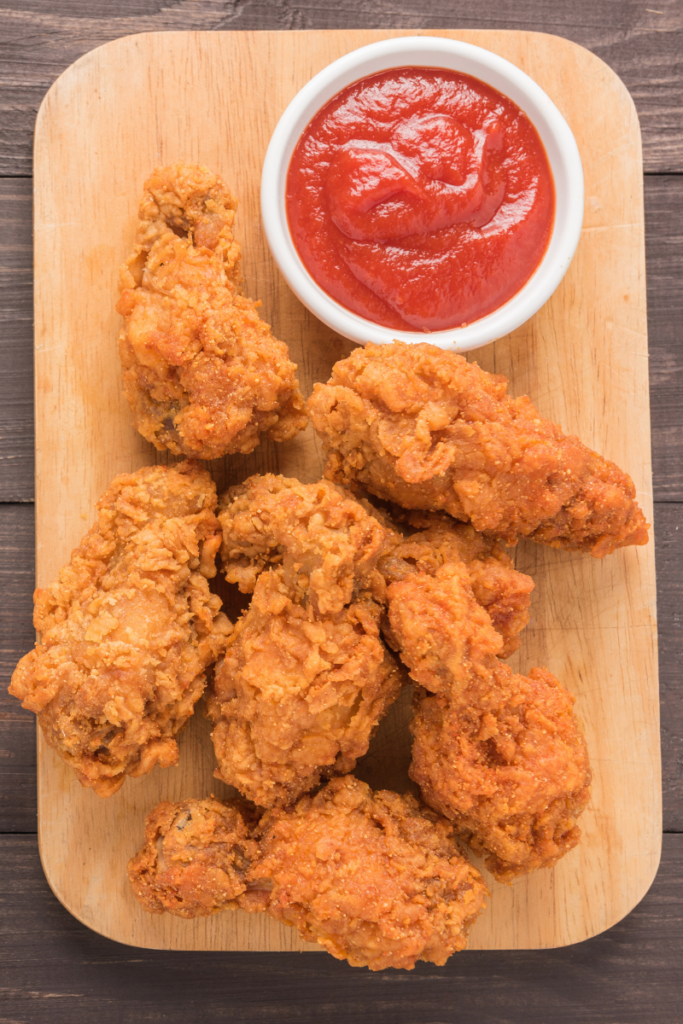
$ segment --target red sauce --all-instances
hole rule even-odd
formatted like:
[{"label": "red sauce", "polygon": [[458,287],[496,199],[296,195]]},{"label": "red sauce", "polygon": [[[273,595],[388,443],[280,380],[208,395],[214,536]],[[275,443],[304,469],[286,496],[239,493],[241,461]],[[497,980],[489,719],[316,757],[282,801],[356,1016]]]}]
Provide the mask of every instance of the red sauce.
[{"label": "red sauce", "polygon": [[358,81],[335,96],[307,126],[292,156],[287,179],[287,212],[293,240],[310,274],[326,292],[350,310],[375,323],[406,331],[438,331],[470,323],[497,309],[521,289],[543,257],[551,235],[555,204],[553,179],[543,144],[531,122],[511,100],[475,78],[441,69],[398,68]]}]

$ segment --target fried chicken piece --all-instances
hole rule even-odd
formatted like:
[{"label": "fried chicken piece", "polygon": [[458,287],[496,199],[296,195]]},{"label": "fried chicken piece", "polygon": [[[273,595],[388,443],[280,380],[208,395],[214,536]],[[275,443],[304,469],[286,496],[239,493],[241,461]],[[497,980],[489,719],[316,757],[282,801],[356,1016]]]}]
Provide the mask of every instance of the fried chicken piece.
[{"label": "fried chicken piece", "polygon": [[309,600],[319,614],[339,612],[351,601],[357,588],[367,586],[388,533],[376,519],[345,490],[324,480],[311,485],[273,474],[252,476],[242,484],[231,488],[219,501],[219,519],[223,532],[221,555],[223,570],[229,582],[238,584],[243,593],[252,593],[258,574],[270,565],[282,565],[286,583],[297,600]]},{"label": "fried chicken piece", "polygon": [[319,943],[336,958],[377,971],[388,967],[412,969],[418,959],[442,965],[452,953],[466,947],[468,929],[484,908],[488,891],[478,871],[465,860],[454,840],[450,823],[418,804],[414,797],[386,791],[375,792],[351,775],[334,779],[317,795],[302,798],[292,811],[274,810],[265,815],[259,827],[261,857],[250,870],[249,885],[264,884],[263,893],[250,892],[241,905],[247,909],[261,905],[275,918],[296,927],[304,939]]},{"label": "fried chicken piece", "polygon": [[214,724],[213,741],[219,767],[215,774],[261,807],[292,803],[297,797],[318,785],[323,776],[352,771],[358,758],[366,754],[373,731],[401,689],[402,673],[378,636],[381,606],[366,593],[337,612],[319,616],[311,604],[305,606],[292,601],[281,570],[271,570],[259,576],[250,607],[240,619],[217,671],[207,711]]},{"label": "fried chicken piece", "polygon": [[[247,840],[238,809],[212,801],[189,801],[178,805],[162,804],[148,817],[145,848],[129,863],[129,877],[135,894],[146,910],[194,917],[237,904],[249,912],[263,911],[296,928],[305,940],[319,943],[335,957],[376,971],[388,967],[412,969],[418,959],[442,965],[452,953],[465,947],[470,926],[484,908],[488,891],[480,873],[464,859],[455,841],[451,824],[409,796],[384,791],[373,793],[367,785],[350,776],[334,779],[314,797],[304,796],[292,810],[268,811]],[[161,838],[166,865],[160,867],[158,849]]]},{"label": "fried chicken piece", "polygon": [[485,695],[471,694],[472,705],[417,693],[415,715],[410,728],[415,738],[410,776],[418,783],[424,801],[453,820],[458,833],[476,853],[485,856],[486,865],[500,882],[508,882],[539,868],[550,867],[578,844],[582,832],[576,822],[589,801],[590,772],[585,745],[574,716],[572,695],[545,669],[532,669],[527,677],[512,673],[506,664],[493,671],[498,690],[490,689]]},{"label": "fried chicken piece", "polygon": [[137,430],[158,449],[210,460],[232,453],[250,453],[263,435],[277,442],[292,438],[307,424],[304,403],[286,345],[273,337],[269,326],[257,316],[256,303],[242,295],[240,247],[232,233],[237,202],[220,179],[204,167],[178,163],[155,171],[145,184],[135,248],[120,273],[120,296],[116,308],[126,321],[118,339],[125,393],[132,410]]},{"label": "fried chicken piece", "polygon": [[323,440],[327,454],[326,477],[351,488],[362,486],[373,494],[407,508],[445,512],[511,544],[523,536],[554,547],[586,551],[599,558],[622,546],[648,543],[648,525],[635,500],[635,488],[629,476],[551,422],[541,418],[527,397],[513,399],[506,395],[507,379],[485,372],[462,357],[427,344],[396,343],[384,346],[366,345],[335,365],[330,382],[316,385],[307,407],[315,428]]},{"label": "fried chicken piece", "polygon": [[[471,525],[455,522],[447,516],[433,513],[404,513],[394,510],[410,527],[418,527],[413,533],[399,533],[396,526],[378,562],[378,568],[388,584],[402,580],[419,571],[432,575],[443,565],[465,563],[475,599],[489,614],[493,627],[503,640],[503,646],[497,656],[507,658],[520,647],[519,634],[529,621],[530,596],[534,586],[532,578],[516,570],[511,559],[499,542],[476,532]],[[398,649],[397,642],[391,638],[391,630],[384,625],[384,633],[393,649]]]},{"label": "fried chicken piece", "polygon": [[104,797],[117,792],[127,775],[138,777],[158,765],[165,767],[177,763],[178,747],[175,737],[190,716],[206,685],[205,670],[223,650],[232,627],[222,611],[220,598],[210,593],[207,579],[215,575],[215,557],[220,544],[220,526],[213,512],[216,505],[215,486],[207,472],[187,462],[170,470],[159,465],[117,477],[97,504],[98,518],[54,583],[35,592],[34,624],[42,637],[36,648],[20,660],[8,691],[36,713],[47,742],[75,769],[82,784]]},{"label": "fried chicken piece", "polygon": [[251,864],[258,856],[258,844],[249,836],[253,822],[235,802],[224,804],[213,798],[187,800],[177,804],[162,802],[146,818],[145,845],[128,863],[128,877],[136,897],[147,911],[154,914],[166,912],[188,919],[212,914],[238,905],[238,897],[247,890],[246,877]]},{"label": "fried chicken piece", "polygon": [[261,807],[288,804],[320,783],[321,777],[353,770],[358,757],[366,753],[373,730],[401,689],[402,673],[380,639],[379,620],[383,609],[384,583],[375,567],[387,534],[381,525],[343,490],[325,481],[305,485],[296,480],[269,475],[253,477],[229,491],[221,502],[222,556],[227,579],[254,593],[250,607],[240,619],[216,674],[208,711],[214,724],[213,739],[219,768],[216,774]]},{"label": "fried chicken piece", "polygon": [[420,787],[424,801],[454,822],[457,831],[476,852],[488,854],[486,863],[496,878],[506,882],[537,868],[551,866],[578,843],[580,831],[575,821],[588,803],[591,776],[585,742],[573,710],[574,698],[546,669],[532,669],[528,677],[516,674],[497,657],[503,642],[485,609],[476,602],[465,565],[449,564],[439,567],[433,575],[414,574],[388,587],[390,628],[413,679],[436,696],[417,690],[415,714],[411,727],[414,737],[411,777]]}]

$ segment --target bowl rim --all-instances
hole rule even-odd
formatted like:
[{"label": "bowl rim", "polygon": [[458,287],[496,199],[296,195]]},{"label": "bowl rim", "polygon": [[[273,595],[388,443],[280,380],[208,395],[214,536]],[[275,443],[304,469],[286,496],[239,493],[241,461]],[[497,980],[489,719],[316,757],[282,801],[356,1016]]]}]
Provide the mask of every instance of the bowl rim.
[{"label": "bowl rim", "polygon": [[[294,294],[316,317],[339,334],[360,344],[386,344],[398,340],[414,344],[426,341],[446,350],[464,352],[486,345],[510,333],[531,318],[557,289],[571,262],[580,238],[584,208],[584,177],[578,146],[565,119],[548,95],[529,75],[501,56],[479,46],[437,36],[408,35],[372,43],[345,54],[321,70],[299,90],[280,117],[267,148],[261,179],[261,208],[264,230],[274,260]],[[341,305],[319,286],[307,270],[290,235],[285,202],[286,180],[292,153],[308,123],[330,100],[350,84],[383,71],[403,67],[437,67],[472,75],[510,98],[527,115],[538,132],[547,153],[555,185],[555,215],[553,229],[544,257],[525,285],[504,304],[485,317],[464,326],[436,332],[398,331],[369,321]]]}]

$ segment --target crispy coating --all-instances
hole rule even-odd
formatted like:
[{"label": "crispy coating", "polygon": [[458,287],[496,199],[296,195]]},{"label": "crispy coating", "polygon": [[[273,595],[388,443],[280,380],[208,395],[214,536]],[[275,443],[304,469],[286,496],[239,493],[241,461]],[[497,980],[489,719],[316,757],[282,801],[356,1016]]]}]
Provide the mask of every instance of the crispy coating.
[{"label": "crispy coating", "polygon": [[[292,811],[269,811],[259,825],[261,856],[248,875],[251,891],[242,903],[245,909],[266,909],[273,917],[296,927],[304,939],[318,943],[335,957],[376,971],[389,967],[411,969],[419,959],[442,965],[452,953],[465,947],[469,928],[484,907],[487,889],[479,873],[461,856],[448,822],[420,806],[414,798],[386,791],[372,792],[367,785],[350,776],[334,779],[314,797],[303,797]],[[259,884],[264,887],[260,893],[252,888]]]},{"label": "crispy coating", "polygon": [[187,462],[175,468],[151,467],[117,477],[97,504],[98,518],[54,583],[35,592],[34,624],[42,640],[20,661],[12,677],[10,692],[37,714],[47,742],[75,769],[82,784],[107,797],[121,787],[127,775],[138,777],[155,767],[176,764],[179,750],[174,737],[189,718],[206,684],[205,669],[221,654],[232,626],[220,609],[221,599],[210,593],[207,580],[215,574],[215,558],[220,542],[220,528],[213,511],[216,504],[215,486],[207,472]]},{"label": "crispy coating", "polygon": [[325,481],[309,484],[270,474],[251,478],[221,498],[222,556],[226,578],[254,596],[250,606],[239,621],[215,677],[209,713],[214,723],[213,740],[219,767],[217,775],[260,806],[287,805],[318,784],[324,776],[352,771],[358,758],[367,752],[372,732],[400,690],[403,675],[381,640],[378,627],[385,594],[384,581],[375,568],[388,534],[381,524],[345,491]]},{"label": "crispy coating", "polygon": [[415,716],[411,726],[415,740],[410,775],[419,784],[424,801],[453,820],[458,833],[477,854],[484,855],[487,866],[500,882],[508,882],[539,868],[550,867],[578,844],[582,832],[576,823],[589,801],[590,771],[586,749],[573,712],[573,697],[547,669],[532,669],[528,676],[513,674],[506,664],[493,671],[498,690],[491,688],[486,694],[473,696],[472,704],[416,694]]},{"label": "crispy coating", "polygon": [[155,170],[145,184],[135,248],[121,271],[118,310],[125,322],[119,340],[125,394],[132,408],[136,429],[159,449],[209,460],[231,453],[250,453],[263,435],[278,442],[293,437],[307,424],[304,405],[286,345],[273,337],[269,326],[259,318],[255,302],[242,295],[240,247],[232,231],[237,203],[220,178],[201,166],[177,164]]},{"label": "crispy coating", "polygon": [[242,484],[231,488],[219,499],[219,519],[223,533],[221,556],[223,570],[229,582],[238,584],[241,592],[252,593],[259,573],[268,565],[282,565],[284,580],[297,600],[309,600],[319,614],[337,613],[350,602],[359,587],[367,587],[388,532],[345,490],[324,480],[311,485],[273,474],[252,476]]},{"label": "crispy coating", "polygon": [[214,724],[213,741],[219,767],[215,774],[261,807],[292,803],[297,797],[318,785],[322,776],[352,771],[358,758],[366,753],[374,729],[399,692],[403,680],[399,668],[380,640],[378,623],[382,608],[370,595],[363,595],[335,614],[318,615],[311,604],[305,606],[292,601],[281,570],[271,570],[259,576],[250,607],[238,622],[222,663],[218,666],[207,710]]},{"label": "crispy coating", "polygon": [[238,905],[238,897],[246,891],[246,877],[251,864],[258,857],[258,845],[250,837],[250,822],[235,803],[224,804],[213,798],[188,800],[177,804],[162,802],[146,818],[144,847],[128,862],[128,877],[136,897],[148,912],[155,914],[166,912],[185,918],[203,917]]},{"label": "crispy coating", "polygon": [[213,799],[160,804],[147,818],[145,847],[129,862],[129,878],[135,895],[147,911],[193,918],[238,905],[249,912],[265,912],[297,929],[305,940],[319,943],[335,957],[376,971],[389,967],[411,969],[419,959],[442,965],[452,953],[465,948],[469,928],[484,908],[488,891],[480,873],[465,860],[453,837],[453,825],[409,796],[384,791],[373,793],[366,784],[349,775],[332,781],[314,797],[304,796],[292,810],[269,810],[250,833],[251,824],[234,802],[225,805]]},{"label": "crispy coating", "polygon": [[315,428],[323,440],[327,454],[326,477],[351,488],[362,486],[373,494],[407,508],[443,511],[460,520],[470,521],[477,530],[513,543],[522,536],[551,546],[586,551],[599,558],[622,546],[648,542],[648,525],[635,500],[635,488],[629,476],[552,423],[541,418],[527,397],[513,399],[506,395],[507,379],[487,373],[458,355],[427,344],[396,344],[359,348],[335,365],[330,382],[316,385],[307,407]]},{"label": "crispy coating", "polygon": [[390,623],[402,657],[415,681],[435,696],[418,689],[412,728],[414,739],[411,776],[420,787],[424,801],[454,822],[456,829],[475,851],[487,854],[486,863],[497,879],[507,882],[538,867],[551,866],[578,843],[580,831],[575,821],[588,803],[591,776],[585,742],[573,710],[574,698],[546,669],[532,669],[528,677],[515,674],[497,658],[502,642],[485,609],[476,602],[465,565],[448,564],[441,567],[432,575],[416,574],[388,587]]},{"label": "crispy coating", "polygon": [[[449,516],[423,512],[403,514],[395,510],[409,527],[418,528],[412,533],[403,526],[403,534],[394,529],[378,562],[378,568],[387,583],[397,582],[417,572],[433,575],[442,565],[465,563],[475,600],[489,613],[493,627],[503,640],[503,646],[497,655],[505,659],[520,647],[519,634],[529,621],[530,596],[535,584],[529,576],[516,570],[511,560],[500,543],[479,533],[469,524],[454,522]],[[397,641],[391,639],[391,631],[385,622],[384,632],[393,649],[398,649]]]}]

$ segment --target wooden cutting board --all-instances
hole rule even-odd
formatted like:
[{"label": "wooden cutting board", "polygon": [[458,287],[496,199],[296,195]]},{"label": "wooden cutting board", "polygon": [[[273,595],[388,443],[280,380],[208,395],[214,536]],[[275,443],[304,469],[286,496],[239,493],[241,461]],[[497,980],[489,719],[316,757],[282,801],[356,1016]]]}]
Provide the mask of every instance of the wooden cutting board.
[{"label": "wooden cutting board", "polygon": [[[142,182],[155,166],[177,160],[204,163],[221,174],[240,200],[236,230],[243,245],[248,294],[263,300],[263,315],[290,347],[306,395],[352,347],[301,307],[278,274],[265,243],[259,215],[259,185],[263,155],[278,118],[299,87],[328,63],[360,45],[409,32],[333,31],[328,32],[147,34],[120,39],[85,55],[62,75],[48,93],[38,116],[35,147],[37,583],[51,582],[93,519],[93,504],[114,476],[160,459],[134,430],[122,395],[116,343],[120,322],[114,308],[118,267],[131,248]],[[493,882],[490,908],[472,930],[470,948],[537,948],[571,944],[595,935],[618,921],[643,897],[655,875],[660,855],[661,811],[654,551],[653,545],[623,550],[603,560],[522,543],[516,551],[517,566],[535,579],[531,621],[513,665],[518,671],[545,664],[576,694],[595,773],[591,805],[582,818],[583,843],[551,871],[541,871],[506,888]],[[482,366],[510,377],[512,395],[528,393],[541,412],[632,473],[645,514],[652,515],[641,147],[636,110],[622,82],[597,56],[561,38],[524,32],[431,32],[484,46],[524,69],[549,93],[574,130],[585,167],[586,207],[582,237],[573,264],[551,301],[516,333],[472,355]],[[212,776],[214,761],[207,721],[198,713],[182,735],[180,767],[130,781],[107,801],[80,787],[74,775],[38,737],[40,850],[48,882],[71,913],[94,930],[126,944],[181,949],[272,950],[315,949],[269,918],[235,911],[191,922],[145,914],[126,884],[125,864],[142,842],[144,816],[157,802],[226,791]],[[255,472],[274,471],[313,481],[322,474],[321,450],[310,430],[285,445],[262,444],[250,457],[231,457],[211,465],[220,488]],[[408,754],[406,699],[387,717],[357,774],[376,785],[405,789]]]}]

